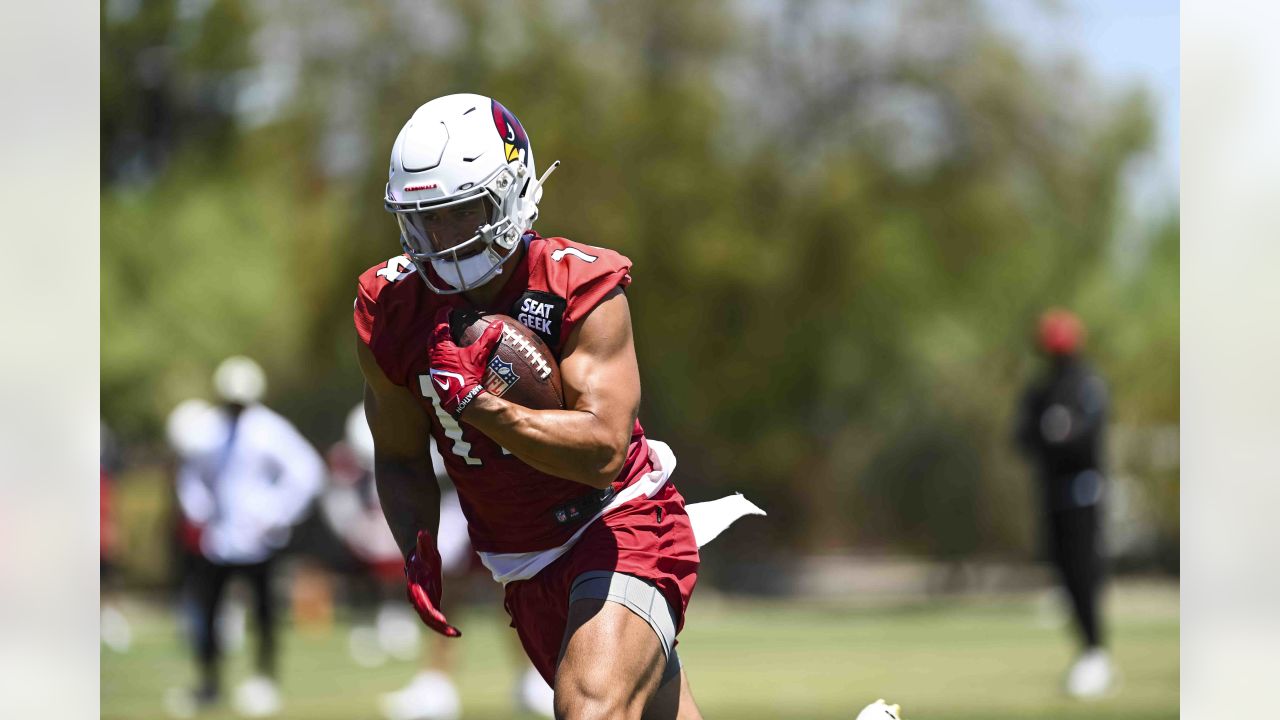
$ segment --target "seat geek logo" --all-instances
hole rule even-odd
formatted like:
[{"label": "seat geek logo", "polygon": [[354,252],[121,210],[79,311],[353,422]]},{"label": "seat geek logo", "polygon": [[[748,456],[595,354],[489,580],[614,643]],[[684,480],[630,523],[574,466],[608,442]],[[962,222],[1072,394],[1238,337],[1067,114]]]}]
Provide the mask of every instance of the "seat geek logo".
[{"label": "seat geek logo", "polygon": [[518,316],[518,320],[531,329],[541,333],[551,333],[551,313],[554,308],[552,304],[538,301],[532,298],[525,298],[521,306],[522,312]]},{"label": "seat geek logo", "polygon": [[539,335],[548,346],[554,350],[558,344],[561,323],[566,305],[566,299],[545,292],[537,291],[527,291],[516,302],[512,313],[518,321]]}]

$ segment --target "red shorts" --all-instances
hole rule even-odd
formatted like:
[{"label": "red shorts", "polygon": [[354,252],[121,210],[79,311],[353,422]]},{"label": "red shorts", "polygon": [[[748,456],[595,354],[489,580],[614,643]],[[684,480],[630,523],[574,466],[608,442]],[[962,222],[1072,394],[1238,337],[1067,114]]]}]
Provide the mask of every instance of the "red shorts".
[{"label": "red shorts", "polygon": [[632,500],[592,524],[569,551],[530,579],[511,582],[505,587],[505,606],[528,657],[545,680],[552,685],[567,623],[569,593],[575,577],[585,572],[602,570],[626,573],[652,582],[664,596],[675,614],[677,632],[682,628],[686,609],[697,579],[699,553],[682,496],[669,481],[653,498]]}]

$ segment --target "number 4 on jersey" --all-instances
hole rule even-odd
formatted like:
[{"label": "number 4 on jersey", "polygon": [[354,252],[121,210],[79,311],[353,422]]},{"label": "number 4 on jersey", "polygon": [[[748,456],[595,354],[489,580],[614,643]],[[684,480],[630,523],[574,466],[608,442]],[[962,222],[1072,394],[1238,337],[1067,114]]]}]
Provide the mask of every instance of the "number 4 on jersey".
[{"label": "number 4 on jersey", "polygon": [[395,282],[412,273],[412,262],[402,254],[388,259],[386,267],[378,270],[376,274],[390,282]]}]

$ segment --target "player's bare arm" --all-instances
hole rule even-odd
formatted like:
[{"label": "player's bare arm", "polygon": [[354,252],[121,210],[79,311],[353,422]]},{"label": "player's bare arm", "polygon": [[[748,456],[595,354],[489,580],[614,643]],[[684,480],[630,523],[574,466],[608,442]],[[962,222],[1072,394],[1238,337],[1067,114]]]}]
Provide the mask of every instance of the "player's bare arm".
[{"label": "player's bare arm", "polygon": [[599,488],[607,487],[617,476],[623,464],[639,408],[640,383],[627,298],[619,287],[596,306],[569,336],[560,366],[566,410],[532,410],[483,392],[465,410],[460,419],[477,428],[527,464],[546,473]]},{"label": "player's bare arm", "polygon": [[356,342],[358,358],[365,380],[364,405],[367,419],[374,439],[375,453],[374,476],[381,505],[390,528],[402,552],[406,557],[414,550],[418,530],[426,530],[434,535],[438,530],[440,493],[431,460],[429,418],[409,390],[390,381],[377,363],[368,345],[358,338]]}]

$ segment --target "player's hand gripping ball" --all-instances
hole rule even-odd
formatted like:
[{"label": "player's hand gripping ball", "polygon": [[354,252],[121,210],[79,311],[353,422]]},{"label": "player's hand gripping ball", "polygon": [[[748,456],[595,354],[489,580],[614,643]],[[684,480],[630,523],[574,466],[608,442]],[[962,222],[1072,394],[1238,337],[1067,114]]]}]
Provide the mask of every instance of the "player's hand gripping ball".
[{"label": "player's hand gripping ball", "polygon": [[471,343],[462,346],[452,335],[449,308],[444,307],[435,316],[435,326],[430,337],[427,351],[429,364],[429,373],[434,392],[442,409],[449,413],[454,419],[458,419],[475,398],[487,389],[481,384],[486,368],[494,349],[501,340],[502,328],[498,325],[488,327]]},{"label": "player's hand gripping ball", "polygon": [[501,324],[501,338],[486,357],[481,384],[485,390],[508,401],[534,409],[563,409],[564,403],[559,367],[549,348],[539,336],[514,318],[499,314],[485,314],[472,311],[454,311],[450,318],[452,340],[461,348],[468,348],[477,343],[487,343],[493,324]]}]

